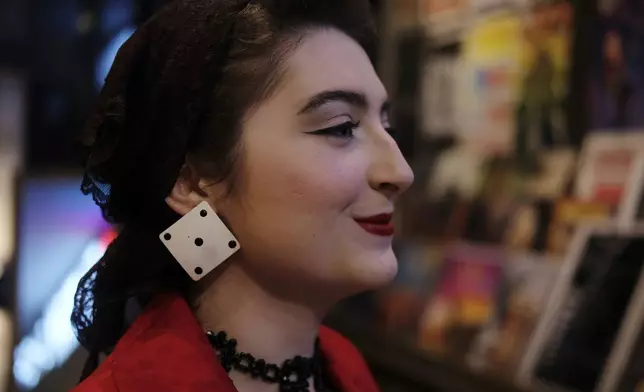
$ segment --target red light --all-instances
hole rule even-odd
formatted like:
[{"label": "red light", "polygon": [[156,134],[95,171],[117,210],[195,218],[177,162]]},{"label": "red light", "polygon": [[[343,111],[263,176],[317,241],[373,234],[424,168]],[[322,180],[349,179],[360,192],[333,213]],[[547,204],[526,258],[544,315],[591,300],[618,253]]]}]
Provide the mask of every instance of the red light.
[{"label": "red light", "polygon": [[115,230],[113,229],[108,229],[107,231],[100,236],[100,242],[102,246],[106,247],[116,238],[117,234]]}]

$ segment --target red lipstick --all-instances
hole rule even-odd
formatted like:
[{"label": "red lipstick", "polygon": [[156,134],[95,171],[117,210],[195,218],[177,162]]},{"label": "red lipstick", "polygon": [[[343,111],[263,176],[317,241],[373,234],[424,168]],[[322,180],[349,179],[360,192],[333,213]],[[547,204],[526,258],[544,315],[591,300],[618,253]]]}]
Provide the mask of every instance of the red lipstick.
[{"label": "red lipstick", "polygon": [[392,236],[394,233],[394,226],[392,222],[392,214],[380,214],[369,217],[361,218],[354,218],[355,221],[366,231],[372,234],[380,236]]}]

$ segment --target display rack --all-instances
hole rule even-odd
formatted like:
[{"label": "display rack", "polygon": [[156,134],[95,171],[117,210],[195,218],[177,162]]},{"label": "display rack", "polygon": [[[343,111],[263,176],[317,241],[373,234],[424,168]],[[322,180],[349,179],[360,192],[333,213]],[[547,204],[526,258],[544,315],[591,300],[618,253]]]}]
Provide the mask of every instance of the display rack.
[{"label": "display rack", "polygon": [[395,386],[393,390],[397,392],[411,391],[462,392],[532,392],[517,387],[506,381],[488,375],[478,374],[467,368],[462,364],[446,360],[427,351],[420,350],[409,343],[402,337],[384,333],[365,326],[359,322],[351,320],[352,316],[338,313],[331,316],[325,323],[352,341],[361,352],[370,366],[375,376],[381,384],[384,392],[389,390],[385,386],[390,383]]}]

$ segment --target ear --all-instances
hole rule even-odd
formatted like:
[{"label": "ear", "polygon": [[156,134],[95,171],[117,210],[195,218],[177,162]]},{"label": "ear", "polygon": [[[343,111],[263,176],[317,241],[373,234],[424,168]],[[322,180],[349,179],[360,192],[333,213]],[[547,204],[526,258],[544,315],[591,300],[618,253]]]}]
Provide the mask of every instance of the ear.
[{"label": "ear", "polygon": [[184,164],[180,171],[179,175],[170,193],[165,200],[169,207],[181,216],[185,215],[203,201],[208,199],[208,194],[200,188],[200,177],[192,165]]}]

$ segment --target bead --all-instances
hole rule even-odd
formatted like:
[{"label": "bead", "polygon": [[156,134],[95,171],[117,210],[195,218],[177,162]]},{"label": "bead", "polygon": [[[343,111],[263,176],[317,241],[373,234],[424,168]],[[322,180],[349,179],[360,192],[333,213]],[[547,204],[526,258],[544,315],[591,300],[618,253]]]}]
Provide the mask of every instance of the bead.
[{"label": "bead", "polygon": [[260,360],[256,360],[251,369],[251,375],[253,378],[257,378],[263,374],[266,370],[266,362],[262,359],[258,359]]},{"label": "bead", "polygon": [[228,341],[227,346],[233,349],[235,349],[237,345],[237,341],[236,339],[232,339]]},{"label": "bead", "polygon": [[280,370],[278,366],[274,364],[267,364],[265,367],[265,371],[261,376],[262,379],[267,382],[271,383],[275,383],[279,381],[279,378]]},{"label": "bead", "polygon": [[213,347],[222,366],[226,372],[230,372],[233,368],[254,378],[259,378],[268,383],[279,383],[279,392],[309,392],[309,378],[313,378],[316,391],[325,392],[332,392],[327,387],[327,381],[324,376],[324,360],[319,354],[319,341],[316,341],[316,348],[313,358],[308,358],[297,356],[291,360],[287,360],[280,366],[268,363],[264,360],[255,358],[249,353],[237,353],[237,340],[228,338],[225,332],[221,331],[216,334],[208,330],[206,334],[210,343]]},{"label": "bead", "polygon": [[236,362],[236,369],[240,370],[242,372],[247,373],[251,370],[255,360],[254,360],[253,356],[247,353],[240,353],[237,355]]}]

